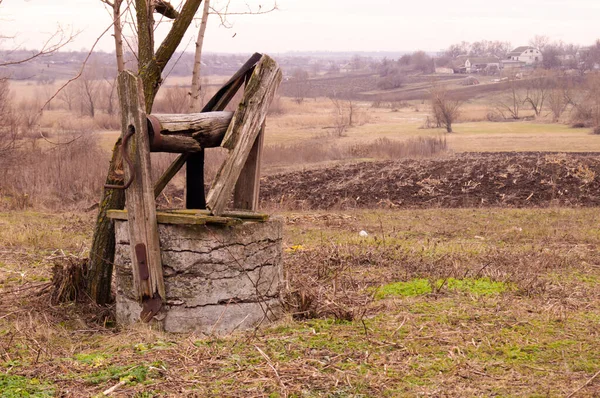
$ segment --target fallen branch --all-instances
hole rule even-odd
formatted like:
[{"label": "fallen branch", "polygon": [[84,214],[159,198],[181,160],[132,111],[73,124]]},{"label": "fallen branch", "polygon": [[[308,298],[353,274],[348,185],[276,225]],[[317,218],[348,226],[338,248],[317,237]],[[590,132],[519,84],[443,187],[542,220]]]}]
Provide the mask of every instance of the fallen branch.
[{"label": "fallen branch", "polygon": [[600,370],[595,374],[583,385],[576,390],[574,391],[565,398],[570,398],[574,396],[580,391],[592,383],[600,374]]},{"label": "fallen branch", "polygon": [[286,397],[288,396],[287,390],[281,379],[279,374],[268,355],[257,346],[255,346],[255,348],[267,362],[268,366],[272,369],[282,389],[283,396]]}]

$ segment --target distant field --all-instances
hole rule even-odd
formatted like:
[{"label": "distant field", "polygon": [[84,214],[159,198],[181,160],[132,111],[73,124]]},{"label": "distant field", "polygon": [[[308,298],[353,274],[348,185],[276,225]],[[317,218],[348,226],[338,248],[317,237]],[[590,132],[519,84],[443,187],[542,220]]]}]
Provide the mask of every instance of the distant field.
[{"label": "distant field", "polygon": [[[428,104],[421,101],[402,102],[399,107],[390,109],[374,108],[367,102],[355,102],[357,124],[346,131],[342,137],[335,138],[335,142],[341,144],[369,141],[384,137],[396,140],[403,140],[416,137],[445,135],[450,149],[457,152],[541,151],[565,151],[569,152],[584,151],[600,151],[600,136],[590,134],[590,129],[575,129],[563,124],[540,121],[494,122],[483,121],[487,112],[491,109],[486,100],[480,100],[465,104],[463,110],[464,118],[477,121],[460,122],[454,125],[454,133],[446,135],[443,129],[422,129],[430,113]],[[290,143],[317,138],[331,137],[333,122],[333,108],[330,100],[321,98],[316,100],[307,99],[301,106],[283,98],[284,114],[270,116],[267,125],[267,144],[275,144]]]},{"label": "distant field", "polygon": [[[321,147],[336,146],[342,148],[371,143],[380,138],[385,138],[395,141],[404,141],[421,137],[445,137],[449,152],[512,152],[516,151],[591,152],[600,152],[600,136],[590,134],[590,129],[573,129],[566,124],[568,112],[562,123],[550,123],[545,115],[540,120],[491,122],[487,120],[489,114],[495,112],[494,103],[501,94],[495,90],[501,86],[489,83],[491,77],[481,77],[482,85],[470,87],[459,86],[458,77],[454,76],[450,80],[452,90],[471,92],[476,96],[464,102],[459,120],[454,125],[454,133],[446,134],[443,129],[423,128],[432,117],[428,100],[378,101],[352,101],[353,123],[341,135],[336,132],[335,105],[326,97],[306,98],[299,104],[288,97],[278,97],[267,120],[266,145],[296,145],[300,143],[312,143]],[[59,137],[62,132],[75,133],[94,133],[98,135],[101,147],[110,151],[119,133],[117,129],[119,119],[107,117],[101,109],[95,119],[80,115],[78,107],[70,113],[63,109],[65,104],[59,101],[46,111],[40,121],[44,132],[49,136]],[[20,81],[10,83],[18,101],[32,101],[30,106],[39,106],[57,90],[65,81],[57,81],[48,85],[42,85],[31,82]],[[426,90],[430,83],[425,75],[396,91]],[[226,80],[229,76],[208,76],[205,80],[212,91]],[[174,77],[166,78],[165,86],[188,85],[190,77]],[[345,78],[318,79],[325,84],[340,84]],[[521,116],[532,118],[532,111],[523,108]],[[484,87],[495,85],[494,90]],[[369,95],[379,93],[373,90]]]}]

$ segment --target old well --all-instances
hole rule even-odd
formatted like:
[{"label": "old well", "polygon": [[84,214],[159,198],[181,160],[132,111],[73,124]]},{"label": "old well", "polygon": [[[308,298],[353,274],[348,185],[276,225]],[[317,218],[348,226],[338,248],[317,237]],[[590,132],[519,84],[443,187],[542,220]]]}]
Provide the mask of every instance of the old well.
[{"label": "old well", "polygon": [[[181,212],[158,213],[158,227],[166,297],[162,308],[152,319],[152,324],[167,332],[181,332],[224,333],[252,328],[277,319],[282,311],[279,297],[283,279],[282,272],[282,222],[265,216],[248,219],[233,217],[214,217],[190,214],[188,210],[186,215]],[[127,213],[123,211],[110,214],[115,220],[116,248],[115,262],[116,284],[116,310],[118,324],[125,325],[139,322],[142,307],[136,297],[133,281]]]}]

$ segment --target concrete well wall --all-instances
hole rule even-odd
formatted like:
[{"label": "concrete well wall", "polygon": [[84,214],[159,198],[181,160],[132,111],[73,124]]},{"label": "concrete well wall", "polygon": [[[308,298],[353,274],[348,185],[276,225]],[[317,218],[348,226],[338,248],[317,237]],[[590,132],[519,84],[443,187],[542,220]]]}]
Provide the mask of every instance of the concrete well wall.
[{"label": "concrete well wall", "polygon": [[[246,222],[233,226],[197,225],[180,225],[158,224],[166,293],[166,305],[151,321],[164,331],[177,333],[192,332],[215,333],[219,334],[252,328],[276,319],[281,315],[280,290],[283,282],[282,261],[282,222],[277,219],[264,222]],[[116,245],[115,266],[117,291],[116,296],[117,323],[124,325],[138,322],[141,308],[134,295],[127,221],[115,220]]]}]

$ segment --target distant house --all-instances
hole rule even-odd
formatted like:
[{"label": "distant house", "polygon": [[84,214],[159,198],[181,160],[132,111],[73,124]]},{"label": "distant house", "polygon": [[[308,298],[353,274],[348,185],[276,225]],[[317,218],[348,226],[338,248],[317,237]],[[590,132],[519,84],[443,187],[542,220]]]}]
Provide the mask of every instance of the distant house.
[{"label": "distant house", "polygon": [[453,68],[456,73],[472,73],[488,69],[488,70],[493,68],[500,69],[500,59],[496,57],[478,57],[466,56],[462,56],[458,56],[453,62]]},{"label": "distant house", "polygon": [[436,67],[435,69],[435,73],[438,74],[453,74],[455,73],[453,68],[449,67]]},{"label": "distant house", "polygon": [[514,49],[514,50],[507,54],[506,61],[514,61],[523,62],[527,65],[531,65],[542,62],[543,58],[541,51],[533,47],[529,46],[522,46]]},{"label": "distant house", "polygon": [[499,58],[495,57],[471,57],[465,60],[465,68],[468,74],[470,73],[486,69],[494,68],[499,69],[500,67],[500,62]]}]

